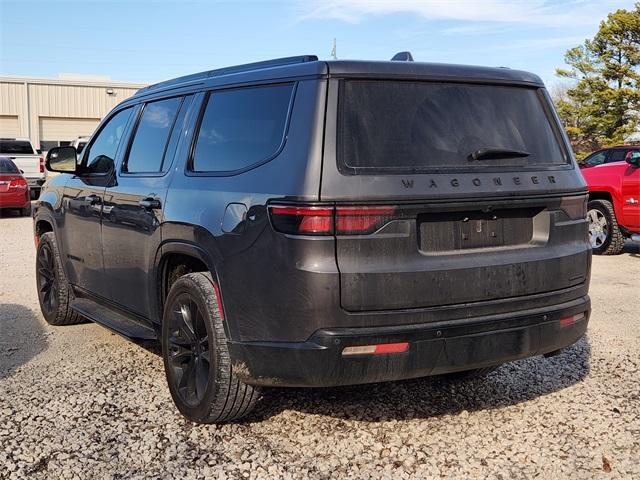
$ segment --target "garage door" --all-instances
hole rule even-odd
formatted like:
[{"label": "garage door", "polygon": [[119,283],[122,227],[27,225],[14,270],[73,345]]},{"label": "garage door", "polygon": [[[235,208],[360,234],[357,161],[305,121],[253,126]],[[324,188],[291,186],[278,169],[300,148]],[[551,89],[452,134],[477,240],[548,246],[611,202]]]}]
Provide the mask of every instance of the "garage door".
[{"label": "garage door", "polygon": [[70,118],[48,117],[39,117],[39,123],[40,141],[63,141],[68,142],[80,136],[87,136],[91,135],[98,124],[100,120],[92,118]]},{"label": "garage door", "polygon": [[20,129],[18,120],[18,116],[0,115],[0,138],[11,138],[20,137]]}]

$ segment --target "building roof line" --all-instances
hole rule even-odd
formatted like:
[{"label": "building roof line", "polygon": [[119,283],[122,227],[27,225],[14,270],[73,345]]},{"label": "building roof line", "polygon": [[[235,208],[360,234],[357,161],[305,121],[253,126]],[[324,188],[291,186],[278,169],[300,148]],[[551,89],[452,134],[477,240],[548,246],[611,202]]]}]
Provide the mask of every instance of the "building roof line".
[{"label": "building roof line", "polygon": [[13,83],[43,84],[52,85],[72,86],[91,87],[131,88],[134,89],[141,89],[149,84],[134,82],[112,81],[105,81],[86,79],[63,79],[55,78],[33,77],[7,76],[0,76],[0,82]]}]

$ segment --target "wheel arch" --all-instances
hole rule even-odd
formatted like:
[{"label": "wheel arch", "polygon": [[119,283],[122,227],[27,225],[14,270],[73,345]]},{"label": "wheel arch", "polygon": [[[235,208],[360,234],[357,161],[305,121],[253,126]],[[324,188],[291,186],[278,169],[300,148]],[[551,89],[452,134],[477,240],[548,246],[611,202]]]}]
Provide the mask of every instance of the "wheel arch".
[{"label": "wheel arch", "polygon": [[[154,303],[157,309],[157,317],[160,324],[163,315],[164,303],[172,283],[182,275],[195,272],[210,272],[215,282],[219,283],[214,260],[208,252],[196,244],[184,241],[171,241],[162,244],[158,250],[155,262],[155,279],[152,283],[153,287]],[[222,305],[222,295],[219,300]]]}]

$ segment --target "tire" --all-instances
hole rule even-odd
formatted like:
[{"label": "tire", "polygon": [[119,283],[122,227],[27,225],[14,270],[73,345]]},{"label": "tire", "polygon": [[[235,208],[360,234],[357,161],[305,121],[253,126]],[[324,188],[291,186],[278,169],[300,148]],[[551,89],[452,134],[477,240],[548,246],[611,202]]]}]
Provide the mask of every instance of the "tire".
[{"label": "tire", "polygon": [[594,254],[599,255],[617,255],[623,252],[624,246],[624,237],[618,224],[613,206],[608,200],[593,200],[588,202],[588,211],[587,218],[589,222],[589,238]]},{"label": "tire", "polygon": [[166,376],[171,395],[177,408],[187,419],[199,423],[221,423],[237,420],[248,414],[255,407],[260,395],[259,389],[243,383],[233,371],[213,280],[211,274],[198,272],[181,276],[172,285],[165,303],[162,328],[162,350]]},{"label": "tire", "polygon": [[455,381],[462,381],[475,379],[483,377],[496,370],[499,366],[498,364],[497,366],[487,367],[457,372],[450,373],[445,375],[447,379]]},{"label": "tire", "polygon": [[36,261],[36,280],[41,311],[48,324],[56,326],[70,325],[84,322],[84,319],[71,309],[70,305],[74,297],[63,270],[58,249],[53,232],[48,232],[41,235],[37,250]]},{"label": "tire", "polygon": [[39,198],[40,194],[40,188],[34,188],[30,189],[30,199],[32,200],[36,200]]}]

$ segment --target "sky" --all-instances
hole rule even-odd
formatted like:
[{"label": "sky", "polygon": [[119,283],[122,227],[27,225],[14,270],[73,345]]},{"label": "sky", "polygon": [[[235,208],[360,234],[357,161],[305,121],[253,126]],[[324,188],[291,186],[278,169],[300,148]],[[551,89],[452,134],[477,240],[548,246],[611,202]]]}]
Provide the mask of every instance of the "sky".
[{"label": "sky", "polygon": [[416,61],[502,66],[531,71],[540,75],[549,86],[561,82],[554,74],[555,68],[563,66],[564,52],[596,34],[601,19],[618,8],[633,8],[634,0],[612,0],[426,0],[178,1],[131,0],[126,2],[87,0],[80,2],[60,1],[0,0],[0,75],[56,77],[60,74],[98,75],[121,81],[149,83],[213,68],[294,55],[315,54],[321,59],[330,59],[334,37],[338,59],[388,60],[398,51],[410,50]]}]

